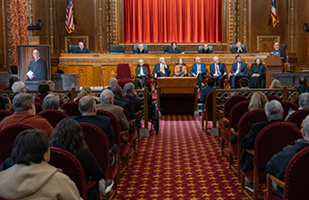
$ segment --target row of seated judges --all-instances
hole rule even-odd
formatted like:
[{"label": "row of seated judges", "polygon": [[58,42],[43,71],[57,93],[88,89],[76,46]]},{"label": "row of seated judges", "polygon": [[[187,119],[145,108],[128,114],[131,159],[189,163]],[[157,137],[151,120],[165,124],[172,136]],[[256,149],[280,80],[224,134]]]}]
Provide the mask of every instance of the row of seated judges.
[{"label": "row of seated judges", "polygon": [[[38,87],[41,93],[36,100],[32,95],[25,93],[25,86],[23,82],[17,81],[11,86],[15,95],[11,98],[0,95],[0,113],[6,113],[7,117],[0,119],[0,135],[4,136],[7,131],[11,137],[0,138],[0,181],[0,196],[9,199],[80,199],[84,198],[91,199],[102,199],[102,195],[112,195],[117,189],[118,173],[120,173],[119,166],[125,166],[118,163],[124,160],[128,170],[128,156],[132,153],[136,138],[137,129],[140,125],[138,114],[141,108],[141,101],[136,95],[135,88],[132,83],[126,84],[122,90],[116,79],[112,79],[108,89],[103,90],[99,99],[89,93],[89,88],[84,88],[78,95],[74,102],[61,103],[60,96],[50,90],[49,85],[43,84]],[[85,175],[85,183],[87,190],[84,196],[78,187],[79,183],[75,183],[58,169],[59,168],[53,155],[58,151],[62,154],[73,157],[79,162]],[[68,104],[77,104],[77,109],[80,114],[68,116],[69,110],[65,110]],[[91,137],[97,136],[93,132],[101,134],[100,138],[104,138],[105,144],[98,142],[92,143]],[[96,153],[104,150],[104,146],[108,148],[106,163],[102,159],[102,153]],[[37,102],[42,102],[43,112],[36,113]],[[14,136],[14,127],[18,130],[25,130]],[[95,144],[99,144],[99,149],[94,150]],[[102,167],[102,162],[109,169]],[[55,147],[61,150],[49,149]]]}]

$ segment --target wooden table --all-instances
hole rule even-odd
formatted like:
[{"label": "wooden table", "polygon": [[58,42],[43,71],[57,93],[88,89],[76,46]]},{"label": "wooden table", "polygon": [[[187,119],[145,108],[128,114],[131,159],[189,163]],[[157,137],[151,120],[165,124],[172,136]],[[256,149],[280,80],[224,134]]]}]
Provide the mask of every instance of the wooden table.
[{"label": "wooden table", "polygon": [[[59,69],[63,70],[65,74],[80,74],[80,86],[107,86],[108,80],[112,77],[116,77],[117,65],[119,63],[127,63],[130,65],[131,73],[135,75],[135,69],[137,65],[139,59],[143,59],[144,63],[148,63],[152,72],[156,63],[159,63],[159,57],[165,57],[166,61],[170,66],[171,71],[173,72],[175,63],[177,63],[179,58],[183,58],[186,64],[189,72],[195,62],[194,58],[198,56],[201,58],[202,62],[206,64],[207,73],[209,73],[209,68],[213,61],[213,56],[218,56],[221,62],[226,64],[227,71],[230,72],[232,64],[235,62],[235,56],[238,54],[61,54],[59,60]],[[241,54],[243,62],[247,63],[248,71],[252,65],[257,57],[261,58],[262,62],[265,63],[268,54],[263,54],[249,53],[247,54]],[[52,72],[53,74],[57,73],[57,67],[53,67]]]}]

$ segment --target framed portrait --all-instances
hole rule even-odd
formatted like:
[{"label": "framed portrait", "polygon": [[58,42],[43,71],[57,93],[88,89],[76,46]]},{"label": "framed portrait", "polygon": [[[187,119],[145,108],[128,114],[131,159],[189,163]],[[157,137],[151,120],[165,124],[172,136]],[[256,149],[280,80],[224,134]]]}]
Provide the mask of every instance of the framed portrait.
[{"label": "framed portrait", "polygon": [[47,45],[18,45],[17,47],[18,59],[18,76],[20,80],[20,81],[25,82],[26,86],[28,83],[29,85],[36,84],[45,83],[46,81],[51,79],[50,53],[50,47]]}]

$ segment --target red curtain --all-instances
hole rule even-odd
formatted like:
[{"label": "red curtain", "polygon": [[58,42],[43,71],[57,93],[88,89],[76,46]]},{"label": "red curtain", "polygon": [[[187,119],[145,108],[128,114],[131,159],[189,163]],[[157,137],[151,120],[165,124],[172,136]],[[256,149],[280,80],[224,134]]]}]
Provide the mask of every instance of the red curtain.
[{"label": "red curtain", "polygon": [[179,42],[222,42],[221,4],[221,0],[141,0],[125,0],[124,7],[125,13],[125,42],[137,43],[142,42],[170,42],[174,41]]}]

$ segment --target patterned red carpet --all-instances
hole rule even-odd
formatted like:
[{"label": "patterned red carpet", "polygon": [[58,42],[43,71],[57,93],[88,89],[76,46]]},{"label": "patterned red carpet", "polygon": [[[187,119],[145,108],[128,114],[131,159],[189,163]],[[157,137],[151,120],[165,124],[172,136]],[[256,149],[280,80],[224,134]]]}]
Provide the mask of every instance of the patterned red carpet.
[{"label": "patterned red carpet", "polygon": [[189,200],[236,200],[241,199],[240,185],[237,181],[236,176],[229,171],[227,158],[222,158],[219,144],[216,137],[204,134],[201,130],[201,119],[183,115],[162,116],[160,123],[160,133],[149,137],[141,138],[136,155],[131,161],[128,173],[122,176],[119,185],[118,200],[162,200],[174,200],[178,199]]}]

